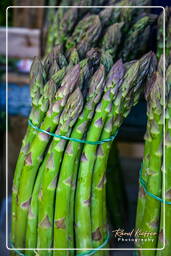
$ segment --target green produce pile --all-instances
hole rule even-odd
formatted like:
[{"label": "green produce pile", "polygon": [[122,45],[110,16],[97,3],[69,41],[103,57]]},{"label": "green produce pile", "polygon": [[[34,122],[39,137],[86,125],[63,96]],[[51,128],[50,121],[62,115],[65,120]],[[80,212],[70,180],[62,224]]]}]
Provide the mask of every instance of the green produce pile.
[{"label": "green produce pile", "polygon": [[[112,145],[112,139],[102,143],[104,139],[115,138],[120,127],[132,108],[138,101],[146,85],[146,97],[148,101],[148,114],[149,120],[147,130],[145,148],[145,156],[142,170],[143,178],[147,182],[148,190],[161,197],[162,177],[161,173],[162,157],[161,150],[163,125],[161,121],[162,111],[161,93],[162,87],[162,73],[161,68],[155,73],[157,60],[154,53],[148,50],[148,44],[150,32],[156,21],[156,16],[149,14],[146,9],[125,8],[121,9],[101,8],[59,8],[58,10],[52,9],[48,12],[49,27],[46,37],[46,47],[45,54],[41,59],[35,57],[30,72],[30,79],[32,103],[32,108],[29,118],[29,125],[19,155],[14,176],[12,199],[12,229],[11,240],[14,247],[19,248],[78,248],[78,251],[46,250],[30,250],[25,252],[26,256],[41,255],[39,256],[88,255],[106,256],[109,252],[100,250],[86,253],[85,248],[99,248],[105,243],[103,247],[109,248],[108,210],[106,206],[106,178],[120,180],[119,172],[112,176],[110,172],[106,173],[107,167],[111,171],[113,166],[111,154],[116,153]],[[148,224],[152,222],[153,229],[157,230],[156,222],[160,220],[161,209],[160,202],[154,200],[140,190],[137,214],[137,226],[141,226],[145,217],[146,228],[150,228]],[[115,223],[119,222],[119,214],[124,212],[124,208],[116,207],[116,212],[109,212]],[[134,1],[123,0],[115,1],[110,0],[107,4],[128,5],[135,5]],[[122,190],[120,196],[115,197],[116,203],[122,200]],[[112,185],[107,188],[107,194],[113,193]],[[150,1],[142,0],[137,4],[144,5]],[[147,173],[148,165],[152,166],[152,171]],[[92,4],[90,0],[83,3],[88,6]],[[77,1],[72,2],[67,4],[78,5]],[[154,212],[148,209],[152,203]],[[16,251],[11,255],[19,255]],[[58,135],[66,137],[60,139]],[[61,6],[66,4],[63,0]],[[97,1],[92,1],[95,6]],[[152,160],[149,159],[149,151]],[[53,136],[48,134],[53,132]],[[155,181],[156,186],[152,186]]]},{"label": "green produce pile", "polygon": [[[109,53],[116,61],[121,55],[125,62],[126,61],[139,57],[147,50],[150,30],[150,26],[155,20],[156,16],[148,13],[148,9],[138,8],[118,8],[114,9],[110,8],[94,8],[60,8],[56,10],[52,9],[47,18],[49,25],[47,34],[45,37],[45,52],[49,53],[55,45],[62,44],[68,55],[73,47],[76,47],[80,57],[84,56],[88,49],[92,47],[97,46],[106,50],[106,47]],[[150,5],[150,1],[146,0],[134,1],[135,0],[105,1],[95,1],[89,0],[79,1],[71,0],[69,5],[74,6],[78,5],[91,6],[102,5],[104,4],[109,6],[112,5],[126,6],[137,5],[141,6],[146,5]],[[61,1],[60,5],[64,6],[69,4],[68,1]]]},{"label": "green produce pile", "polygon": [[[111,142],[100,145],[83,144],[52,137],[42,132],[38,132],[29,125],[18,160],[13,184],[12,229],[12,240],[17,248],[27,247],[32,248],[75,248],[95,248],[101,245],[107,236],[105,198],[105,173]],[[136,104],[147,76],[151,70],[154,60],[154,56],[151,52],[134,62],[125,66],[120,59],[113,65],[108,73],[101,61],[99,53],[92,49],[87,53],[88,57],[77,64],[68,66],[64,76],[63,68],[56,72],[53,63],[51,54],[42,62],[36,58],[31,66],[31,86],[33,102],[33,107],[29,118],[33,124],[44,130],[65,136],[90,141],[97,141],[105,139],[116,133],[123,121],[130,111],[131,107]],[[55,74],[51,73],[51,77],[56,77],[55,81],[47,78],[49,74],[45,73],[49,65],[49,71],[55,70]],[[46,251],[40,251],[38,255],[47,255]],[[63,254],[63,252],[55,251],[53,255]],[[26,255],[35,255],[30,250]],[[35,70],[40,75],[35,78]]]}]

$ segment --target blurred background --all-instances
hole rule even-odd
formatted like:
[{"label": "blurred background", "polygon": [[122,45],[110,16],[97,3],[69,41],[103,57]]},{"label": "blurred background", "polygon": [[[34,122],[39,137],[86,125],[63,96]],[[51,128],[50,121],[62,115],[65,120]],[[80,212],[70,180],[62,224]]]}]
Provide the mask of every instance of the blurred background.
[{"label": "blurred background", "polygon": [[[10,253],[5,249],[5,214],[10,214],[5,212],[5,204],[7,201],[10,211],[10,198],[13,174],[22,139],[25,133],[27,125],[27,120],[31,107],[31,103],[29,81],[29,72],[33,57],[42,54],[43,49],[42,36],[46,27],[46,15],[47,9],[41,8],[10,8],[8,11],[8,87],[8,131],[8,170],[9,198],[6,198],[5,191],[5,140],[6,128],[5,124],[6,116],[6,55],[6,20],[5,11],[8,6],[19,6],[23,5],[30,6],[39,6],[50,5],[51,1],[39,0],[27,0],[23,1],[19,0],[12,1],[8,0],[1,0],[0,17],[0,104],[0,138],[1,142],[0,153],[0,255],[6,256]],[[128,117],[125,121],[117,137],[118,163],[121,176],[125,192],[127,203],[127,218],[126,222],[128,228],[133,227],[135,219],[137,194],[138,192],[138,181],[140,165],[143,155],[143,139],[146,127],[146,105],[143,96],[138,105],[133,109]],[[164,1],[154,0],[151,5],[171,5],[170,1]],[[113,255],[118,256],[122,255],[133,256],[132,252],[126,251],[122,252],[116,251]],[[155,49],[155,31],[153,31],[154,37],[151,37],[149,48]],[[152,9],[153,14],[162,10],[160,9]]]}]

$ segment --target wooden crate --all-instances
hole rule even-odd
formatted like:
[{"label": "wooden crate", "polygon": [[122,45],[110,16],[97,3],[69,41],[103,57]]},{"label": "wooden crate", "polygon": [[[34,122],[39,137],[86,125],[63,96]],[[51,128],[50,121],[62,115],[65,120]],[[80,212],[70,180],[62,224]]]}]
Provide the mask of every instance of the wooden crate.
[{"label": "wooden crate", "polygon": [[[8,28],[7,32],[8,34],[8,57],[27,58],[32,58],[35,56],[39,56],[40,52],[40,30],[38,29],[17,28]],[[0,42],[1,40],[0,49],[0,54],[2,55],[6,55],[6,29],[2,27],[0,27]]]},{"label": "wooden crate", "polygon": [[13,26],[17,27],[34,28],[41,28],[43,23],[44,9],[45,8],[34,8],[34,6],[44,6],[45,1],[43,0],[24,0],[26,1],[19,0],[15,0],[14,2],[14,6],[30,6],[33,8],[14,8],[13,11]]}]

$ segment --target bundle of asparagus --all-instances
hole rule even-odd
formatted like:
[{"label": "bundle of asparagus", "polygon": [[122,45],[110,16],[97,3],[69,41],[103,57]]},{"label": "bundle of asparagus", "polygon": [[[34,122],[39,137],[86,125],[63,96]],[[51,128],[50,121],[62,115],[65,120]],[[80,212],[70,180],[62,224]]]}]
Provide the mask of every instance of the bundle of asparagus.
[{"label": "bundle of asparagus", "polygon": [[[59,8],[54,16],[54,21],[49,26],[46,45],[46,53],[50,52],[55,45],[62,44],[64,48],[64,51],[68,52],[72,47],[76,47],[81,58],[83,58],[86,51],[92,47],[102,46],[100,42],[104,36],[109,27],[117,23],[123,22],[120,28],[120,32],[116,29],[110,32],[110,36],[114,32],[115,44],[110,47],[111,49],[116,47],[122,40],[120,51],[120,57],[123,53],[123,48],[126,45],[127,52],[124,52],[124,60],[134,59],[139,55],[138,57],[145,53],[151,25],[154,21],[154,17],[149,14],[147,9],[139,8],[82,8]],[[130,5],[148,5],[150,1],[144,0],[136,2],[127,0],[122,0],[112,4],[121,6]],[[129,55],[133,45],[132,40],[136,43],[136,48],[134,48],[134,53],[130,57]],[[84,6],[95,5],[95,2],[88,1],[84,1]],[[108,1],[103,4],[108,6]],[[78,5],[74,2],[70,5]],[[140,46],[138,43],[140,39],[141,41]],[[118,32],[122,34],[118,37]],[[61,3],[60,7],[62,7],[63,3]],[[145,16],[142,20],[142,15]],[[78,4],[81,5],[80,0]],[[116,59],[115,55],[112,57]],[[134,25],[135,21],[137,24]]]},{"label": "bundle of asparagus", "polygon": [[[64,107],[69,96],[72,97],[70,101],[73,100],[73,96],[71,94],[77,85],[80,84],[80,89],[89,75],[91,75],[92,69],[96,63],[95,59],[97,59],[99,55],[95,56],[92,51],[90,57],[84,60],[78,64],[72,67],[68,65],[69,68],[64,77],[64,72],[63,68],[59,70],[51,77],[50,84],[49,81],[45,87],[44,94],[41,95],[39,87],[41,88],[41,83],[39,77],[35,79],[32,79],[32,76],[37,77],[33,74],[36,70],[35,67],[37,60],[37,58],[33,63],[30,74],[31,74],[32,88],[31,88],[33,100],[33,109],[30,115],[30,119],[33,125],[40,126],[41,129],[46,130],[50,132],[54,131],[59,121],[60,114]],[[28,172],[32,177],[34,182],[34,178],[28,170],[33,167],[37,172],[37,168],[42,161],[43,153],[49,141],[46,138],[46,134],[42,133],[37,134],[34,129],[28,126],[28,130],[24,139],[21,151],[17,163],[13,186],[13,206],[12,213],[15,223],[16,219],[16,213],[18,205],[17,200],[19,203],[19,181],[21,174]],[[49,74],[53,70],[54,64],[52,60],[51,61],[52,55],[48,56],[49,60],[45,62],[44,68],[47,69],[50,63],[52,63],[49,69]],[[29,201],[26,201],[23,206],[23,214],[25,214],[27,207]],[[23,185],[25,188],[25,179],[23,174]],[[32,190],[30,184],[28,184],[28,191]],[[37,102],[37,108],[35,108],[34,102]],[[24,166],[27,172],[23,172],[23,166]],[[38,73],[42,77],[43,79],[43,73]],[[44,65],[39,61],[40,66]],[[21,219],[18,216],[19,224]],[[72,105],[72,102],[67,103]],[[23,230],[25,228],[23,223]],[[16,228],[14,232],[17,232]],[[69,86],[68,90],[66,88]],[[23,232],[21,230],[20,234]],[[59,83],[60,87],[58,88]],[[74,93],[78,93],[77,91]],[[22,188],[21,191],[22,194]]]},{"label": "bundle of asparagus", "polygon": [[[146,93],[147,105],[147,112],[148,118],[147,129],[145,137],[145,143],[144,158],[141,172],[140,177],[140,183],[138,203],[137,212],[136,227],[140,230],[145,232],[149,234],[148,239],[145,235],[141,237],[145,240],[142,242],[137,242],[137,247],[142,248],[156,248],[161,243],[157,241],[162,239],[162,232],[158,230],[160,226],[159,224],[161,220],[161,202],[156,198],[162,198],[162,183],[163,147],[163,115],[164,111],[163,106],[163,75],[161,72],[162,69],[159,65],[158,72],[154,73],[147,87]],[[139,251],[139,255],[143,256],[148,255],[148,251]],[[151,255],[158,255],[155,250],[150,252]],[[162,61],[160,61],[160,65],[164,65]],[[161,230],[163,229],[163,225],[161,223]]]},{"label": "bundle of asparagus", "polygon": [[[154,57],[151,52],[144,56],[140,60],[124,65],[120,59],[110,69],[108,75],[98,50],[92,49],[86,54],[87,58],[75,64],[79,60],[75,56],[76,51],[70,55],[70,62],[65,66],[64,58],[59,49],[58,47],[44,59],[43,63],[36,58],[32,64],[31,75],[33,106],[30,118],[30,125],[24,138],[15,173],[13,188],[12,209],[12,242],[16,248],[81,248],[97,248],[102,244],[107,235],[107,228],[105,190],[105,176],[107,163],[111,142],[106,142],[101,145],[97,145],[96,141],[102,141],[112,135],[116,135],[118,129],[134,104],[136,104],[147,76],[154,65]],[[39,251],[39,255],[63,255],[62,251]],[[46,132],[54,133],[59,135],[77,139],[77,142],[50,136]],[[34,255],[34,251],[28,251],[27,255]],[[85,143],[79,143],[79,140],[85,140]],[[74,251],[67,254],[75,255]]]},{"label": "bundle of asparagus", "polygon": [[[120,56],[125,61],[131,60],[141,56],[146,52],[146,45],[151,25],[156,19],[142,9],[128,8],[113,9],[107,8],[60,8],[49,12],[52,17],[49,21],[46,49],[47,54],[42,60],[35,58],[30,73],[32,109],[29,119],[29,124],[18,159],[14,178],[12,202],[12,243],[17,248],[79,248],[81,254],[86,252],[83,248],[92,248],[96,249],[102,246],[108,246],[108,227],[106,203],[106,172],[108,159],[112,141],[115,137],[119,128],[131,109],[137,102],[143,86],[155,68],[155,57],[151,52],[139,59],[123,64],[121,59],[114,63]],[[100,4],[135,5],[134,1],[123,0],[119,1],[80,1],[60,1],[60,5],[96,5]],[[50,255],[63,255],[64,251],[38,250],[37,254],[41,256]],[[27,251],[27,256],[35,256],[35,251]],[[66,251],[66,255],[76,255],[75,251]],[[106,252],[99,251],[95,253],[101,256],[106,255]],[[147,4],[148,0],[141,0],[138,5]],[[95,251],[90,251],[87,255],[92,255]]]}]

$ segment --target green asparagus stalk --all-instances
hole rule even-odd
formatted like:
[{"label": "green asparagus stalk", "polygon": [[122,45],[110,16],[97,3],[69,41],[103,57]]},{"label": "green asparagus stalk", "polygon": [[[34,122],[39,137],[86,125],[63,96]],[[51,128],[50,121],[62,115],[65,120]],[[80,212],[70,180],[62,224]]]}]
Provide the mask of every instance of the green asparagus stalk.
[{"label": "green asparagus stalk", "polygon": [[59,8],[56,12],[54,16],[53,15],[53,20],[52,24],[49,25],[48,34],[47,38],[46,49],[45,53],[47,54],[51,52],[51,51],[55,45],[63,44],[63,38],[60,37],[60,34],[59,25],[62,18],[67,9],[65,8]]},{"label": "green asparagus stalk", "polygon": [[[65,55],[64,57],[63,45],[59,44],[60,45],[55,46],[49,54],[45,56],[43,62],[46,72],[46,74],[47,72],[50,79],[54,72],[53,69],[54,71],[54,65],[52,65],[55,61],[56,63],[56,68],[57,66],[60,70],[61,69],[67,66],[68,65]],[[51,66],[52,68],[52,73],[51,70]]]},{"label": "green asparagus stalk", "polygon": [[[144,148],[144,154],[143,163],[141,167],[142,177],[145,182],[147,182],[146,168],[147,169],[149,165],[150,153],[151,153],[150,149],[151,141],[151,136],[150,132],[151,128],[151,122],[147,122],[147,126],[146,133],[144,137],[144,138],[146,142]],[[138,198],[137,209],[136,222],[136,226],[138,226],[141,222],[144,214],[145,202],[145,192],[144,190],[140,185],[139,189]],[[154,57],[150,65],[149,70],[148,79],[151,80],[151,77],[156,69],[156,58]]]},{"label": "green asparagus stalk", "polygon": [[48,20],[49,18],[48,23],[47,30],[45,46],[45,52],[46,54],[50,52],[52,49],[54,45],[54,31],[57,19],[56,12],[55,8],[49,8],[48,11]]},{"label": "green asparagus stalk", "polygon": [[[42,116],[40,112],[39,114],[39,101],[42,95],[45,81],[46,74],[45,72],[42,64],[38,58],[35,58],[33,61],[30,72],[31,93],[32,103],[33,107],[29,117],[34,125],[39,125],[42,119]],[[17,161],[14,178],[13,181],[13,185],[12,192],[13,190],[12,201],[12,241],[14,241],[15,225],[16,213],[15,208],[16,210],[16,204],[17,198],[16,196],[18,192],[19,185],[19,181],[24,161],[24,157],[29,148],[30,144],[35,136],[35,132],[30,129],[28,126],[26,134],[23,140],[21,150]],[[48,86],[46,87],[49,87],[49,83]]]},{"label": "green asparagus stalk", "polygon": [[[163,95],[162,97],[163,89],[163,83],[162,78],[159,73],[153,75],[150,87],[146,93],[146,97],[148,101],[148,119],[151,124],[150,135],[151,135],[150,152],[148,167],[146,170],[147,180],[147,190],[157,196],[162,198],[161,189],[161,177],[162,157],[163,119]],[[138,247],[153,248],[157,248],[157,235],[159,230],[160,210],[160,202],[154,198],[148,195],[144,195],[145,204],[144,209],[144,215],[137,227],[143,231],[156,233],[156,236],[153,236],[151,241],[145,241],[142,245],[138,243]],[[141,255],[147,255],[147,251],[143,251]],[[150,255],[155,255],[154,250]]]},{"label": "green asparagus stalk", "polygon": [[79,55],[76,48],[74,48],[71,52],[71,53],[69,57],[69,65],[75,65],[79,63]]},{"label": "green asparagus stalk", "polygon": [[122,35],[121,31],[123,26],[123,23],[117,23],[108,27],[102,39],[101,46],[101,52],[102,50],[101,57],[101,62],[105,67],[108,73],[111,67],[113,63],[113,56],[115,56],[119,45],[121,40],[121,35]]},{"label": "green asparagus stalk", "polygon": [[[45,161],[44,161],[39,169],[38,175],[36,181],[32,195],[32,197],[29,209],[27,223],[27,227],[25,243],[25,247],[28,248],[36,248],[37,246],[37,218],[38,206],[38,202],[39,194],[42,182],[43,173],[45,166]],[[29,256],[34,256],[34,251],[28,251],[27,254]]]},{"label": "green asparagus stalk", "polygon": [[[35,178],[37,173],[37,170],[42,160],[42,157],[45,150],[49,141],[49,137],[47,134],[40,132],[33,141],[25,159],[25,165],[23,169],[22,174],[20,178],[20,185],[18,195],[17,218],[16,222],[16,247],[23,247],[26,225],[26,220],[29,206],[33,187]],[[80,66],[76,65],[67,73],[61,85],[56,94],[55,99],[53,104],[50,108],[41,126],[41,129],[46,130],[53,132],[58,124],[60,115],[62,111],[69,96],[77,85],[79,80]],[[29,183],[25,182],[29,179]],[[20,232],[17,231],[20,230]]]},{"label": "green asparagus stalk", "polygon": [[75,8],[69,8],[66,12],[61,20],[59,25],[59,29],[61,32],[61,36],[64,37],[64,43],[67,39],[67,36],[69,36],[73,30],[77,22],[78,18],[78,13],[79,9]]},{"label": "green asparagus stalk", "polygon": [[110,223],[111,223],[113,228],[116,228],[124,226],[124,224],[127,218],[125,218],[125,212],[127,208],[127,202],[125,194],[124,183],[121,171],[122,171],[121,168],[120,164],[118,151],[117,147],[117,143],[114,141],[112,144],[109,155],[108,159],[106,175],[107,180],[106,187],[106,201],[107,207]]},{"label": "green asparagus stalk", "polygon": [[[68,216],[70,199],[70,195],[72,187],[72,177],[75,171],[77,174],[77,169],[75,169],[75,162],[77,158],[80,151],[80,144],[76,142],[69,142],[66,149],[61,168],[56,193],[55,213],[54,234],[54,248],[68,248],[69,240],[70,238],[74,242],[73,237],[69,237],[69,220],[73,226],[74,220]],[[79,139],[82,139],[86,130],[91,119],[96,105],[99,101],[101,97],[103,90],[104,84],[105,72],[102,64],[93,76],[89,85],[89,90],[84,108],[84,110],[82,114],[79,118],[71,134],[71,137]],[[60,255],[63,253],[55,250],[54,255]],[[56,224],[61,222],[62,220],[63,226]],[[75,248],[73,243],[71,248]],[[60,236],[60,240],[58,239]]]},{"label": "green asparagus stalk", "polygon": [[[149,24],[151,24],[154,22],[155,16],[148,16],[147,15],[139,19],[138,20],[131,28],[128,33],[127,37],[126,37],[121,50],[119,54],[119,56],[123,58],[123,60],[131,60],[135,58],[138,52],[138,54],[140,54],[142,53],[138,51],[143,49],[139,49],[139,43],[142,36],[140,35],[145,32],[146,33],[149,31],[145,30]],[[144,48],[145,41],[143,45],[141,42],[140,46]],[[148,37],[146,36],[141,39],[148,39]],[[135,45],[137,45],[136,49],[135,50]]]},{"label": "green asparagus stalk", "polygon": [[109,51],[111,55],[115,56],[116,52],[121,41],[122,32],[121,32],[123,25],[122,21],[121,23],[115,23],[107,28],[107,29],[103,37],[101,45],[101,49],[105,51]]},{"label": "green asparagus stalk", "polygon": [[80,57],[82,58],[84,57],[86,52],[92,47],[94,46],[98,39],[100,35],[101,31],[101,24],[98,15],[91,15],[84,18],[79,22],[75,28],[73,33],[71,37],[67,40],[66,45],[66,47],[68,50],[72,48],[72,47],[76,47],[78,51]]},{"label": "green asparagus stalk", "polygon": [[112,12],[113,12],[112,8],[106,8],[100,12],[99,15],[100,20],[102,25],[105,26],[109,26],[111,24],[111,20]]},{"label": "green asparagus stalk", "polygon": [[[43,177],[41,189],[41,199],[39,200],[38,235],[37,248],[52,248],[53,244],[53,223],[54,207],[53,209],[56,186],[59,170],[60,165],[67,140],[62,140],[58,138],[54,138],[51,144],[47,154],[44,161],[46,162]],[[77,88],[70,97],[66,106],[60,118],[59,124],[56,133],[62,135],[66,136],[70,136],[71,129],[78,117],[82,109],[83,101],[81,93],[79,88]],[[40,251],[38,255],[52,255],[52,252],[48,252]]]},{"label": "green asparagus stalk", "polygon": [[[94,166],[92,182],[92,190],[91,206],[91,210],[92,240],[92,244],[94,248],[97,248],[103,243],[107,236],[106,217],[106,209],[104,187],[106,183],[106,173],[105,175],[106,166],[105,166],[107,159],[103,156],[107,154],[102,150],[102,145],[101,145],[97,147],[96,157],[95,166]],[[112,132],[112,115],[111,113],[111,118],[109,118],[105,125],[104,131],[102,133],[102,139],[107,138],[109,134],[113,133]],[[99,256],[104,256],[103,251],[98,251],[97,254]],[[112,143],[109,143],[105,146],[108,152],[111,144]],[[97,217],[97,212],[94,208],[94,205],[100,211],[98,215]],[[100,161],[101,164],[102,162],[102,167],[96,165]],[[100,200],[99,199],[99,195],[100,197],[101,195]]]},{"label": "green asparagus stalk", "polygon": [[[151,136],[149,132],[151,128],[151,127],[150,123],[147,123],[147,128],[146,133],[144,137],[144,138],[146,142],[144,146],[144,155],[142,167],[141,166],[142,178],[143,178],[145,182],[147,182],[147,178],[146,171],[149,165],[150,153],[151,153],[150,149],[151,141]],[[143,187],[139,186],[138,199],[137,207],[136,222],[136,227],[138,227],[141,222],[144,215],[145,201],[145,197],[146,195],[144,190]]]},{"label": "green asparagus stalk", "polygon": [[[139,8],[139,10],[134,8],[106,8],[100,12],[99,15],[101,22],[103,26],[108,26],[111,24],[118,22],[123,22],[125,23],[124,32],[128,32],[127,31],[129,27],[132,23],[133,17],[137,16],[141,11]],[[135,3],[130,1],[131,0],[122,0],[120,1],[108,1],[110,2],[105,5],[112,6],[110,5],[117,6],[128,6],[135,5]],[[139,5],[143,5],[144,4],[138,3]],[[142,2],[144,1],[140,1],[138,2]]]},{"label": "green asparagus stalk", "polygon": [[110,53],[109,51],[102,51],[101,56],[101,62],[104,66],[106,71],[109,72],[110,69],[113,64],[113,57]]},{"label": "green asparagus stalk", "polygon": [[[91,185],[90,187],[91,181],[91,174],[93,166],[95,159],[95,152],[97,145],[93,145],[85,144],[83,150],[80,163],[78,174],[78,178],[76,194],[75,211],[76,217],[75,215],[76,229],[76,248],[92,248],[91,232],[90,203],[91,197],[90,199]],[[106,87],[105,93],[100,103],[96,109],[96,112],[94,116],[87,134],[87,140],[94,141],[98,140],[100,136],[103,126],[106,120],[108,114],[111,110],[112,106],[111,105],[111,101],[113,97],[116,97],[118,88],[119,86],[118,82],[123,75],[123,66],[121,61],[118,61],[114,66],[109,74],[109,76]]]},{"label": "green asparagus stalk", "polygon": [[[165,114],[166,112],[165,119],[165,140],[166,138],[165,147],[165,182],[165,188],[163,187],[164,192],[165,196],[165,200],[171,202],[171,193],[170,195],[171,189],[171,170],[170,172],[171,167],[171,163],[170,159],[171,153],[171,130],[170,126],[171,112],[171,86],[170,88],[171,82],[171,66],[170,64],[166,71],[166,103]],[[161,206],[160,229],[158,239],[158,244],[157,248],[163,248],[165,243],[165,247],[163,251],[159,250],[156,252],[156,256],[169,256],[171,250],[171,246],[169,240],[171,236],[170,225],[171,225],[170,216],[171,205],[165,204],[165,216],[162,214],[164,213],[163,209],[164,205],[164,201],[161,205]],[[165,232],[164,229],[163,219],[165,217]],[[164,240],[164,231],[165,233],[165,242]]]}]

